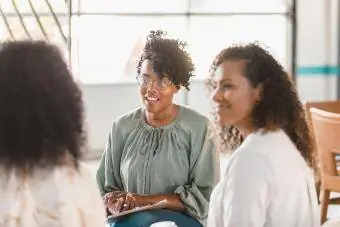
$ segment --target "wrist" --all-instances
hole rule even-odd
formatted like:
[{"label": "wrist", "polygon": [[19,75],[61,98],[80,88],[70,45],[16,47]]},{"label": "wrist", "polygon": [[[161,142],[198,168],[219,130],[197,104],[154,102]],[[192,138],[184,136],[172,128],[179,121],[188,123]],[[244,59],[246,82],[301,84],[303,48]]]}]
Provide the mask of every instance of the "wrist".
[{"label": "wrist", "polygon": [[137,204],[137,206],[146,206],[152,204],[150,200],[147,198],[150,198],[146,195],[135,195],[136,200]]}]

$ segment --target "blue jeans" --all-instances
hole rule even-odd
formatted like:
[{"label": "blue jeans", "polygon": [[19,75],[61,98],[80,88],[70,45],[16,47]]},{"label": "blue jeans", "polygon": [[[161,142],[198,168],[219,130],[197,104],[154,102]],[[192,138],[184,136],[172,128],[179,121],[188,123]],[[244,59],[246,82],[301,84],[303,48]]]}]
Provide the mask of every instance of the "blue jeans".
[{"label": "blue jeans", "polygon": [[183,213],[175,212],[170,210],[160,209],[162,210],[157,210],[145,211],[134,213],[126,217],[119,220],[109,220],[110,227],[148,227],[152,224],[157,222],[166,221],[171,221],[176,223],[178,227],[202,227],[202,225],[195,219]]}]

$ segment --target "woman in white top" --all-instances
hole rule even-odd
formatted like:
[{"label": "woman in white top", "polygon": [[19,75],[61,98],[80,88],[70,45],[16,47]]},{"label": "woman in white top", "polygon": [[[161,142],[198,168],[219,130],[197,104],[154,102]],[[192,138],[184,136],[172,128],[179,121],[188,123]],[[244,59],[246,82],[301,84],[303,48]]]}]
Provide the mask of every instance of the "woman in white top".
[{"label": "woman in white top", "polygon": [[55,46],[39,41],[5,42],[0,49],[0,227],[96,227],[105,226],[105,208],[93,177],[79,163],[82,148],[85,143],[83,127],[83,104],[80,91],[73,79],[71,74],[59,51]]},{"label": "woman in white top", "polygon": [[236,148],[231,157],[223,177],[212,193],[208,221],[208,227],[313,227],[320,226],[317,200],[313,175],[314,164],[313,157],[313,143],[307,125],[303,109],[294,87],[282,66],[266,51],[256,44],[249,44],[242,46],[232,46],[219,53],[212,65],[210,84],[213,91],[213,100],[216,104],[216,114],[218,122],[224,129],[222,133],[226,143],[232,148]]}]

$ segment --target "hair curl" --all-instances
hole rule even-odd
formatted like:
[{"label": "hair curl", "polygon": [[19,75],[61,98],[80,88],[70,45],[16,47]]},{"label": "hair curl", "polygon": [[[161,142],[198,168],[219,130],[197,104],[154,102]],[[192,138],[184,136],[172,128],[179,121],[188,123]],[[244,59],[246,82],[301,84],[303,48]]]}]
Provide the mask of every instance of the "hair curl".
[{"label": "hair curl", "polygon": [[189,80],[194,75],[193,73],[195,69],[194,65],[190,56],[186,49],[187,44],[184,42],[177,39],[172,39],[166,38],[166,32],[161,30],[152,31],[152,30],[148,36],[144,49],[137,66],[137,74],[140,74],[141,66],[144,60],[148,59],[152,61],[153,67],[154,72],[161,78],[168,77],[177,88],[184,86],[188,91],[190,83]]},{"label": "hair curl", "polygon": [[[85,134],[83,128],[83,104],[80,90],[74,81],[66,63],[57,47],[42,41],[19,41],[3,43],[0,50],[0,159],[2,164],[8,167],[31,169],[36,166],[52,166],[70,163],[78,167],[78,160],[81,155],[81,149],[85,141]],[[71,156],[70,160],[65,158]]]},{"label": "hair curl", "polygon": [[[288,75],[284,69],[270,54],[270,53],[261,47],[256,43],[252,43],[247,45],[238,45],[232,46],[223,50],[217,55],[210,68],[210,78],[208,83],[209,89],[217,67],[225,61],[232,60],[240,60],[245,62],[244,75],[255,89],[256,85],[262,84],[263,88],[261,96],[262,98],[253,109],[252,114],[252,119],[254,126],[258,129],[263,128],[269,131],[279,129],[284,130],[300,152],[309,166],[316,170],[315,156],[314,152],[314,143],[306,120],[303,106],[299,100],[296,90]],[[232,150],[238,147],[242,143],[243,138],[239,130],[232,126],[222,126],[220,133],[223,145]]]}]

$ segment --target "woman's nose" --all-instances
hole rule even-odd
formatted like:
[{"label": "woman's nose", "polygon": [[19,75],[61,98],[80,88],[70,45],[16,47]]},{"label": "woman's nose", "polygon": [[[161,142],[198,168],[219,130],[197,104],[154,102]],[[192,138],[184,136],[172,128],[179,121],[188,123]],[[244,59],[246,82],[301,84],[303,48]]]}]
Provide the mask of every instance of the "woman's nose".
[{"label": "woman's nose", "polygon": [[155,90],[160,91],[161,89],[161,88],[158,81],[156,80],[152,81],[150,81],[148,85],[148,90]]},{"label": "woman's nose", "polygon": [[215,89],[212,94],[211,99],[216,102],[221,101],[223,98],[223,91],[222,93],[220,89]]}]

